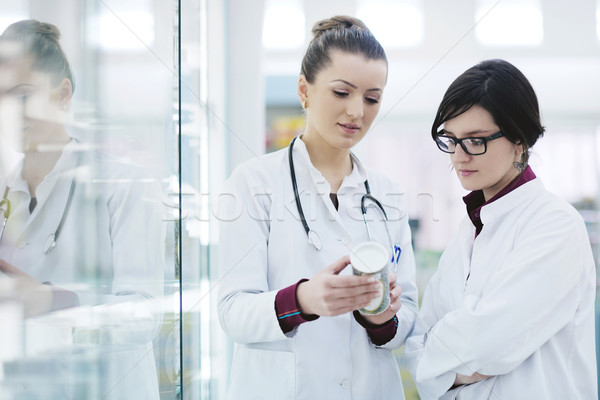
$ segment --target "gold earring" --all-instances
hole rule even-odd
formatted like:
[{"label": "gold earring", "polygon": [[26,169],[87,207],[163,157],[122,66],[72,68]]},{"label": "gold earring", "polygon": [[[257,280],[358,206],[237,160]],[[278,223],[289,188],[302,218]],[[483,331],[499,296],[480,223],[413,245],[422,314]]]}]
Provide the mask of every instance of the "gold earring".
[{"label": "gold earring", "polygon": [[307,104],[306,100],[302,100],[301,104],[303,109],[306,109],[307,108]]}]

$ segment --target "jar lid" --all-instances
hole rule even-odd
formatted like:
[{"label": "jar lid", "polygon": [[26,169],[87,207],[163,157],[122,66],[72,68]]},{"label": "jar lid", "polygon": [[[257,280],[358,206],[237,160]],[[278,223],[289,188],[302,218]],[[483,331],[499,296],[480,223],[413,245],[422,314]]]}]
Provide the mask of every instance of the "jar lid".
[{"label": "jar lid", "polygon": [[353,268],[362,273],[371,274],[376,273],[384,269],[387,264],[389,257],[387,249],[382,245],[376,242],[368,241],[369,242],[364,242],[355,247],[351,251],[350,260]]}]

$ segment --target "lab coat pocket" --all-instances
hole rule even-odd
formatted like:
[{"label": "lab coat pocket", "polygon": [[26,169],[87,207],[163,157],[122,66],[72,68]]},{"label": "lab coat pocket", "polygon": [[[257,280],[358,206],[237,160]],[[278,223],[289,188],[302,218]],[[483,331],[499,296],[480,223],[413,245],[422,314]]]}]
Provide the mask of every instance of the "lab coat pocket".
[{"label": "lab coat pocket", "polygon": [[242,399],[247,400],[262,399],[266,400],[273,399],[293,399],[295,390],[295,355],[291,352],[258,349],[238,346],[235,352],[228,395],[228,399],[235,400]]}]

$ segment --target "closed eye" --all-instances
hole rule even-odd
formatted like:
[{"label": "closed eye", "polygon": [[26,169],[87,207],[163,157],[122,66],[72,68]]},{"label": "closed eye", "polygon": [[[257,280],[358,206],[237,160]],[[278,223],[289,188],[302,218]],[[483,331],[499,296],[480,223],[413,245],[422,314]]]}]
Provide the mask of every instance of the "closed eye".
[{"label": "closed eye", "polygon": [[379,102],[379,100],[375,98],[366,97],[365,100],[367,103],[372,104],[378,104]]},{"label": "closed eye", "polygon": [[334,90],[333,90],[333,93],[338,97],[346,97],[350,94],[347,92],[340,91]]},{"label": "closed eye", "polygon": [[12,88],[7,91],[7,94],[11,95],[17,98],[21,98],[25,99],[33,93],[34,89],[33,85],[27,84],[21,84]]}]

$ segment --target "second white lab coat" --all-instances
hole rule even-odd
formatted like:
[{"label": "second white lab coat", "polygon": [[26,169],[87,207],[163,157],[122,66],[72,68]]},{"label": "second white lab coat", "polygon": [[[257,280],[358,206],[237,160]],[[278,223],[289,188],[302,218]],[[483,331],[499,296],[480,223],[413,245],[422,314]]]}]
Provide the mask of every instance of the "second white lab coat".
[{"label": "second white lab coat", "polygon": [[[416,314],[416,300],[415,269],[404,193],[399,187],[381,175],[365,171],[355,158],[353,172],[346,177],[338,191],[339,207],[337,212],[329,197],[330,185],[311,163],[304,142],[297,140],[293,151],[300,198],[309,227],[320,235],[322,249],[318,252],[307,243],[307,237],[296,208],[288,163],[288,150],[284,149],[245,163],[234,171],[220,197],[219,217],[221,221],[219,297],[218,307],[221,324],[228,336],[236,342],[229,389],[229,399],[403,399],[403,391],[397,365],[391,350],[400,347],[411,330]],[[373,345],[367,335],[367,331],[356,322],[352,313],[305,322],[286,336],[280,328],[274,307],[275,296],[279,290],[295,283],[302,278],[310,278],[339,258],[350,253],[351,246],[367,240],[367,234],[360,209],[360,200],[365,191],[364,182],[367,174],[372,194],[383,203],[388,214],[391,237],[402,249],[397,268],[397,284],[402,287],[402,306],[398,313],[398,332],[391,341],[380,347]],[[370,228],[375,240],[389,247],[383,223],[376,211],[370,210]],[[349,266],[341,274],[352,274]]]},{"label": "second white lab coat", "polygon": [[[69,399],[84,398],[127,399],[133,398],[158,399],[158,385],[152,343],[161,322],[161,311],[154,301],[162,295],[164,274],[164,228],[162,224],[160,188],[156,181],[138,167],[126,165],[103,153],[89,150],[74,140],[64,150],[55,167],[36,189],[38,203],[33,213],[29,213],[30,193],[19,166],[5,179],[0,180],[1,191],[9,187],[8,197],[12,206],[5,233],[0,242],[0,258],[22,270],[40,282],[45,282],[78,294],[81,307],[39,317],[26,322],[26,362],[38,363],[48,370],[27,384],[16,386],[15,399],[37,390],[36,386],[49,389],[35,398]],[[71,203],[54,250],[44,254],[43,250],[50,234],[54,233],[65,211],[73,178],[76,182]],[[6,384],[11,386],[11,376],[5,374]]]},{"label": "second white lab coat", "polygon": [[[557,400],[568,399],[597,400],[594,308],[596,272],[586,229],[580,216],[573,207],[545,190],[537,177],[481,209],[481,217],[484,227],[475,240],[475,227],[468,218],[464,220],[457,235],[448,245],[440,260],[439,267],[427,286],[414,335],[407,341],[406,350],[422,399],[538,399]],[[459,387],[449,391],[457,373],[469,376],[476,372],[493,377],[474,384]]]}]

